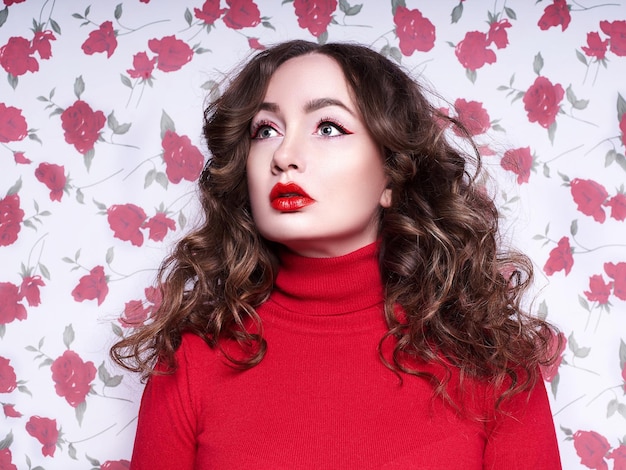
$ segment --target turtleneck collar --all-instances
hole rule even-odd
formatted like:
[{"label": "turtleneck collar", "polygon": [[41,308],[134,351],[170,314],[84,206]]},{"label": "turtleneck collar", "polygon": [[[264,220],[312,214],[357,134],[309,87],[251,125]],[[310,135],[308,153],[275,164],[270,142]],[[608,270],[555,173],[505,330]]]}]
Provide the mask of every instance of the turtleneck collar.
[{"label": "turtleneck collar", "polygon": [[379,242],[376,242],[343,256],[330,258],[316,258],[304,257],[291,252],[281,253],[281,263],[270,300],[290,311],[306,315],[338,315],[363,310],[381,304],[384,299],[383,290],[378,261]]}]

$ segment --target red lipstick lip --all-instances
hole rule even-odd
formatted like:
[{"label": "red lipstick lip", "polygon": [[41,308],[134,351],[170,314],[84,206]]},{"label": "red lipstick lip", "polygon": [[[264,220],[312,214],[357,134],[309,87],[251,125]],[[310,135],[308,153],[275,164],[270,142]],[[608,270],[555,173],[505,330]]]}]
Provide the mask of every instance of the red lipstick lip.
[{"label": "red lipstick lip", "polygon": [[270,205],[276,210],[283,212],[292,212],[297,211],[315,202],[302,188],[295,183],[290,182],[288,183],[277,183],[272,189],[269,196],[270,200]]}]

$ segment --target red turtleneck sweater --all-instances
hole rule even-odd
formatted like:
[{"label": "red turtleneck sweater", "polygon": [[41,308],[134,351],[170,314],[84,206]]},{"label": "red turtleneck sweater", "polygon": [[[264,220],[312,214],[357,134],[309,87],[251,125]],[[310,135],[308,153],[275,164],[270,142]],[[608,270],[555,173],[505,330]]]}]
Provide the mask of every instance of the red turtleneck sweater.
[{"label": "red turtleneck sweater", "polygon": [[376,347],[387,329],[382,315],[383,293],[377,261],[376,243],[339,258],[308,258],[285,254],[271,298],[258,309],[269,349],[260,364],[244,372],[233,370],[218,351],[210,349],[201,338],[187,333],[176,355],[179,367],[175,375],[151,377],[143,394],[131,470],[201,470],[398,469],[516,469],[553,470],[561,468],[552,418],[542,381],[531,392],[518,395],[506,405],[507,414],[494,416],[488,385],[465,381],[464,396],[473,398],[467,408],[493,419],[483,422],[461,418],[438,398],[432,399],[433,389],[425,380],[405,375],[402,387],[395,375],[380,362]]}]

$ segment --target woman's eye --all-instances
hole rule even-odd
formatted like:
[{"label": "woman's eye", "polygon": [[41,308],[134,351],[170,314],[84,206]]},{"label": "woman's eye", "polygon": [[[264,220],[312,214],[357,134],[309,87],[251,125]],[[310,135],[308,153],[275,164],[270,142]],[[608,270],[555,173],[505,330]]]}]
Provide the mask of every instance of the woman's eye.
[{"label": "woman's eye", "polygon": [[318,127],[318,132],[320,136],[327,137],[333,137],[346,134],[346,132],[338,125],[331,122],[321,122]]},{"label": "woman's eye", "polygon": [[262,125],[257,127],[254,132],[252,138],[261,140],[266,139],[277,136],[278,132],[272,127],[268,125]]}]

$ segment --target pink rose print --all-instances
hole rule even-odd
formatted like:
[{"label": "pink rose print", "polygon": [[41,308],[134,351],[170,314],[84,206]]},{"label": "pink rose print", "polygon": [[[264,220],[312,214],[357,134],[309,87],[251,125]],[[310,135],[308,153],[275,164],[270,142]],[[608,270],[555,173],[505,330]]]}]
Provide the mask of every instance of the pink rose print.
[{"label": "pink rose print", "polygon": [[621,262],[616,264],[608,262],[604,264],[604,269],[607,275],[614,280],[613,287],[613,292],[615,296],[622,300],[626,300],[626,262]]},{"label": "pink rose print", "polygon": [[64,136],[67,143],[73,145],[79,153],[84,154],[93,149],[94,146],[99,137],[99,133],[106,123],[106,117],[102,111],[93,111],[89,104],[79,99],[71,106],[64,110],[61,115],[62,127],[64,131]]},{"label": "pink rose print", "polygon": [[434,47],[435,39],[435,27],[431,21],[423,16],[420,11],[416,9],[410,10],[403,6],[397,6],[394,18],[394,22],[396,26],[396,33],[399,39],[399,47],[403,55],[408,56],[412,55],[416,51],[421,51],[425,52],[429,51]]},{"label": "pink rose print", "polygon": [[6,143],[14,141],[19,141],[25,138],[28,132],[26,120],[22,115],[22,111],[20,109],[10,106],[7,107],[4,103],[0,103],[0,143]]},{"label": "pink rose print", "polygon": [[35,72],[39,70],[39,65],[36,59],[32,55],[31,42],[22,37],[10,37],[6,45],[0,47],[0,65],[6,72],[15,77],[23,75],[27,72]]},{"label": "pink rose print", "polygon": [[227,27],[234,29],[241,29],[245,27],[252,27],[258,25],[261,21],[260,12],[253,0],[226,0],[227,5],[231,8],[226,10],[223,20]]},{"label": "pink rose print", "polygon": [[457,44],[455,50],[455,55],[464,68],[471,70],[476,70],[482,67],[486,64],[490,64],[496,62],[496,55],[492,50],[487,48],[489,44],[486,34],[478,31],[471,31],[466,33],[464,39]]},{"label": "pink rose print", "polygon": [[90,55],[97,53],[106,52],[109,59],[117,47],[116,33],[113,28],[113,25],[111,21],[105,21],[100,25],[99,29],[90,32],[88,37],[81,47],[85,54]]},{"label": "pink rose print", "polygon": [[522,147],[524,148],[510,149],[505,152],[501,160],[501,165],[503,169],[510,171],[518,175],[517,180],[518,184],[528,183],[533,163],[533,159],[529,147]]},{"label": "pink rose print", "polygon": [[546,30],[552,27],[560,25],[563,32],[567,28],[571,20],[569,8],[565,0],[554,0],[552,5],[546,7],[542,16],[538,21],[538,25],[541,30]]},{"label": "pink rose print", "polygon": [[[474,136],[485,133],[490,127],[490,119],[488,113],[483,107],[482,103],[474,101],[467,101],[463,99],[457,99],[454,104],[457,114],[457,118],[463,125],[470,135]],[[453,129],[456,134],[460,136],[465,135],[458,128],[454,127]]]},{"label": "pink rose print", "polygon": [[149,59],[145,52],[141,52],[133,55],[133,69],[128,69],[127,72],[132,78],[140,78],[145,80],[151,77],[156,62],[156,58]]},{"label": "pink rose print", "polygon": [[327,31],[327,28],[331,21],[333,14],[337,7],[337,0],[294,0],[293,4],[300,28],[307,29],[313,36],[318,37],[323,33]]},{"label": "pink rose print", "polygon": [[56,446],[59,435],[59,431],[56,427],[56,420],[37,416],[32,416],[26,424],[25,428],[28,433],[42,444],[42,452],[43,456],[49,456],[53,457],[56,449]]},{"label": "pink rose print", "polygon": [[0,200],[0,246],[7,246],[15,242],[21,229],[21,224],[24,217],[24,212],[20,207],[20,199],[18,194],[11,194]]},{"label": "pink rose print", "polygon": [[577,205],[577,210],[588,216],[592,216],[596,222],[604,223],[606,215],[602,207],[608,196],[606,189],[600,184],[592,180],[586,180],[575,178],[570,182],[570,188],[574,201]]},{"label": "pink rose print", "polygon": [[167,234],[167,230],[175,230],[176,226],[175,221],[167,217],[165,213],[159,212],[145,223],[144,227],[149,229],[149,239],[156,241],[162,241]]},{"label": "pink rose print", "polygon": [[552,333],[548,352],[550,356],[559,356],[551,366],[541,366],[541,370],[544,381],[548,382],[552,382],[558,373],[559,366],[561,365],[563,358],[563,353],[565,349],[567,341],[565,336],[562,332],[557,335],[553,334]]},{"label": "pink rose print", "polygon": [[621,118],[619,126],[619,128],[621,132],[621,139],[622,143],[626,148],[626,113],[624,113]]},{"label": "pink rose print", "polygon": [[28,305],[34,307],[40,305],[41,302],[40,297],[40,292],[39,287],[46,286],[40,276],[28,276],[23,279],[19,291],[20,298],[26,298]]},{"label": "pink rose print", "polygon": [[220,9],[220,0],[208,0],[203,3],[202,9],[194,8],[194,16],[208,25],[212,25],[215,21],[219,19],[225,10],[226,9]]},{"label": "pink rose print", "polygon": [[18,164],[30,164],[31,160],[25,157],[24,152],[14,152],[13,154],[15,163]]},{"label": "pink rose print", "polygon": [[144,239],[143,233],[140,230],[144,223],[147,216],[143,209],[133,204],[128,203],[123,205],[114,205],[107,209],[107,219],[110,227],[113,231],[115,237],[123,241],[129,241],[135,246],[142,246]]},{"label": "pink rose print", "polygon": [[59,165],[42,162],[35,171],[36,178],[50,189],[50,197],[51,201],[61,201],[66,183],[66,177],[64,173],[64,167]]},{"label": "pink rose print", "polygon": [[39,31],[35,32],[35,36],[31,42],[31,46],[32,50],[37,52],[41,59],[45,60],[50,59],[52,55],[51,50],[51,46],[50,41],[57,40],[52,31],[47,30],[45,31]]},{"label": "pink rose print", "polygon": [[0,449],[0,469],[5,470],[17,470],[17,468],[12,462],[12,454],[9,448]]},{"label": "pink rose print", "polygon": [[0,393],[9,393],[17,388],[17,380],[16,375],[14,369],[10,364],[9,359],[0,356]]},{"label": "pink rose print", "polygon": [[610,39],[610,51],[619,56],[626,56],[626,20],[612,21],[614,22],[604,21],[600,21],[600,28]]},{"label": "pink rose print", "polygon": [[600,304],[607,304],[611,291],[613,283],[609,282],[605,284],[604,280],[602,275],[592,275],[589,280],[589,291],[583,292],[589,301],[596,301]]},{"label": "pink rose print", "polygon": [[614,465],[613,470],[626,470],[626,445],[622,444],[617,448],[611,451],[607,456],[608,459],[614,460]]},{"label": "pink rose print", "polygon": [[[15,408],[13,404],[4,404],[3,406],[3,410],[5,417],[10,418],[18,418],[22,416],[22,413],[18,412]],[[1,465],[0,468],[2,468]]]},{"label": "pink rose print", "polygon": [[607,439],[603,436],[594,431],[577,431],[573,436],[574,446],[582,464],[591,469],[609,469],[604,457],[610,449],[610,445]]},{"label": "pink rose print", "polygon": [[547,129],[555,122],[556,116],[560,108],[560,103],[564,96],[564,90],[560,84],[553,85],[547,77],[538,76],[532,86],[526,92],[523,98],[524,106],[528,116],[529,122],[537,122],[543,127]]},{"label": "pink rose print", "polygon": [[618,193],[613,197],[608,200],[604,205],[610,207],[611,211],[610,216],[615,219],[619,221],[624,221],[626,218],[626,195],[622,193]]},{"label": "pink rose print", "polygon": [[587,56],[591,57],[595,57],[599,60],[604,59],[609,41],[607,40],[602,41],[599,34],[596,32],[589,32],[587,35],[587,46],[582,46],[581,48]]},{"label": "pink rose print", "polygon": [[195,181],[199,176],[204,165],[204,158],[198,148],[193,145],[188,136],[180,136],[176,133],[168,130],[165,134],[162,141],[163,153],[163,158],[166,165],[166,174],[168,178],[172,183],[177,184],[183,179],[190,181]]},{"label": "pink rose print", "polygon": [[100,306],[104,300],[109,290],[106,278],[104,274],[104,268],[101,266],[96,266],[91,270],[89,274],[80,278],[79,283],[72,291],[72,295],[76,302],[81,302],[85,300],[92,300],[97,299]]},{"label": "pink rose print", "polygon": [[166,72],[170,72],[178,70],[192,59],[193,55],[193,50],[183,41],[175,38],[175,36],[166,36],[159,40],[155,39],[149,40],[148,45],[151,51],[158,55],[157,60],[157,68],[162,71]]},{"label": "pink rose print", "polygon": [[508,37],[506,29],[512,27],[511,23],[506,19],[500,21],[494,22],[490,24],[490,28],[487,34],[487,42],[490,46],[490,44],[495,43],[496,47],[499,49],[505,48],[508,44]]},{"label": "pink rose print", "polygon": [[0,282],[0,324],[7,324],[16,320],[24,320],[27,316],[27,312],[24,306],[19,302],[21,298],[18,287],[12,283]]},{"label": "pink rose print", "polygon": [[75,351],[67,350],[51,364],[52,378],[55,384],[55,392],[61,397],[65,398],[68,404],[75,408],[86,400],[86,396],[90,390],[90,385],[96,375],[96,369],[92,361],[84,362]]},{"label": "pink rose print", "polygon": [[571,249],[568,237],[562,237],[555,248],[551,250],[549,257],[543,269],[546,275],[550,276],[559,271],[564,270],[567,277],[574,263]]},{"label": "pink rose print", "polygon": [[126,460],[121,460],[117,461],[106,461],[100,466],[100,470],[129,470],[130,468],[130,461]]},{"label": "pink rose print", "polygon": [[145,288],[146,303],[139,300],[131,300],[125,304],[124,315],[119,320],[123,327],[132,327],[142,323],[153,313],[160,307],[162,300],[162,296],[159,289],[152,287]]},{"label": "pink rose print", "polygon": [[249,46],[251,49],[260,50],[265,50],[265,46],[264,46],[259,42],[258,38],[248,38],[248,42]]}]

